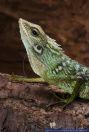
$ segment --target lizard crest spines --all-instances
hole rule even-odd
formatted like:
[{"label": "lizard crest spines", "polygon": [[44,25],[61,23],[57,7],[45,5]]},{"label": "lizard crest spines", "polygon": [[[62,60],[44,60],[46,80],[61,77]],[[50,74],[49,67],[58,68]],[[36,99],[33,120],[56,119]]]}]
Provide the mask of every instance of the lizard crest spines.
[{"label": "lizard crest spines", "polygon": [[61,45],[60,45],[55,42],[57,41],[51,38],[47,35],[47,45],[46,46],[54,53],[59,54],[59,52],[63,52],[62,47],[61,49]]}]

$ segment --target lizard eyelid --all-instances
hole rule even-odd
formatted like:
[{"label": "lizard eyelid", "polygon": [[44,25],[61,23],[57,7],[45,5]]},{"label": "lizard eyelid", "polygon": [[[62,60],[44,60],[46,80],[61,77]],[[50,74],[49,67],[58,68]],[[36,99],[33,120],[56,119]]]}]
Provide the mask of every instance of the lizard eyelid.
[{"label": "lizard eyelid", "polygon": [[39,32],[38,29],[34,28],[31,29],[32,35],[34,35],[35,37],[39,36]]}]

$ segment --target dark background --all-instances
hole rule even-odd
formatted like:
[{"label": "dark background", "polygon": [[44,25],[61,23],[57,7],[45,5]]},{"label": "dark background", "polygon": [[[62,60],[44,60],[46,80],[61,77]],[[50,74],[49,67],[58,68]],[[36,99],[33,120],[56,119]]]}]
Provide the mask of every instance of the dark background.
[{"label": "dark background", "polygon": [[[0,72],[4,73],[8,73],[13,74],[11,73],[22,75],[26,75],[30,76],[34,75],[28,62],[26,55],[25,49],[21,41],[19,32],[18,21],[19,18],[23,18],[31,22],[41,25],[47,34],[51,37],[57,40],[57,42],[61,44],[66,54],[70,56],[72,58],[86,65],[87,66],[89,66],[89,0],[0,0]],[[23,60],[24,62],[24,69],[23,66]]]}]

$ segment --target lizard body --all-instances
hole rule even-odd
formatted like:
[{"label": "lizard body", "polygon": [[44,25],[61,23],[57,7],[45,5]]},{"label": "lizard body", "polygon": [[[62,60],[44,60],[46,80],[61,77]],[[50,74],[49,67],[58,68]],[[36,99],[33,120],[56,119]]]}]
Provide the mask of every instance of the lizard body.
[{"label": "lizard body", "polygon": [[[61,47],[57,44],[55,40],[50,38],[48,35],[46,35],[42,28],[38,25],[31,23],[25,20],[20,18],[19,20],[19,24],[20,30],[21,38],[26,49],[29,61],[34,72],[37,74],[47,82],[48,82],[51,84],[53,84],[64,90],[64,92],[68,92],[71,96],[73,93],[76,94],[77,92],[78,91],[78,96],[85,99],[89,99],[89,68],[81,64],[80,64],[76,61],[71,59],[71,58],[64,54],[64,53]],[[74,89],[76,89],[77,86],[77,90]],[[74,93],[75,92],[76,90],[76,93]],[[79,89],[79,92],[78,90]]]}]

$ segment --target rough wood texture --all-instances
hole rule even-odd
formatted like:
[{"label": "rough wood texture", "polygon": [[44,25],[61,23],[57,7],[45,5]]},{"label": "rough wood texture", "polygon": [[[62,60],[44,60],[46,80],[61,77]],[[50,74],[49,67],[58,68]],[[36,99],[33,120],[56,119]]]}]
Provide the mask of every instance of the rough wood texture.
[{"label": "rough wood texture", "polygon": [[24,83],[12,82],[10,81],[6,78],[10,75],[0,74],[0,129],[4,132],[44,132],[42,131],[46,128],[54,127],[52,128],[88,128],[89,126],[89,103],[87,102],[83,102],[78,100],[73,103],[70,105],[64,110],[62,108],[62,104],[57,105],[52,107],[47,108],[46,106],[51,103],[58,101],[56,97],[55,97],[53,93],[57,92],[58,93],[59,92],[55,90],[57,89],[52,87],[53,86],[49,86],[46,84],[39,84],[35,83],[35,84],[30,83],[30,84],[23,82]]}]

